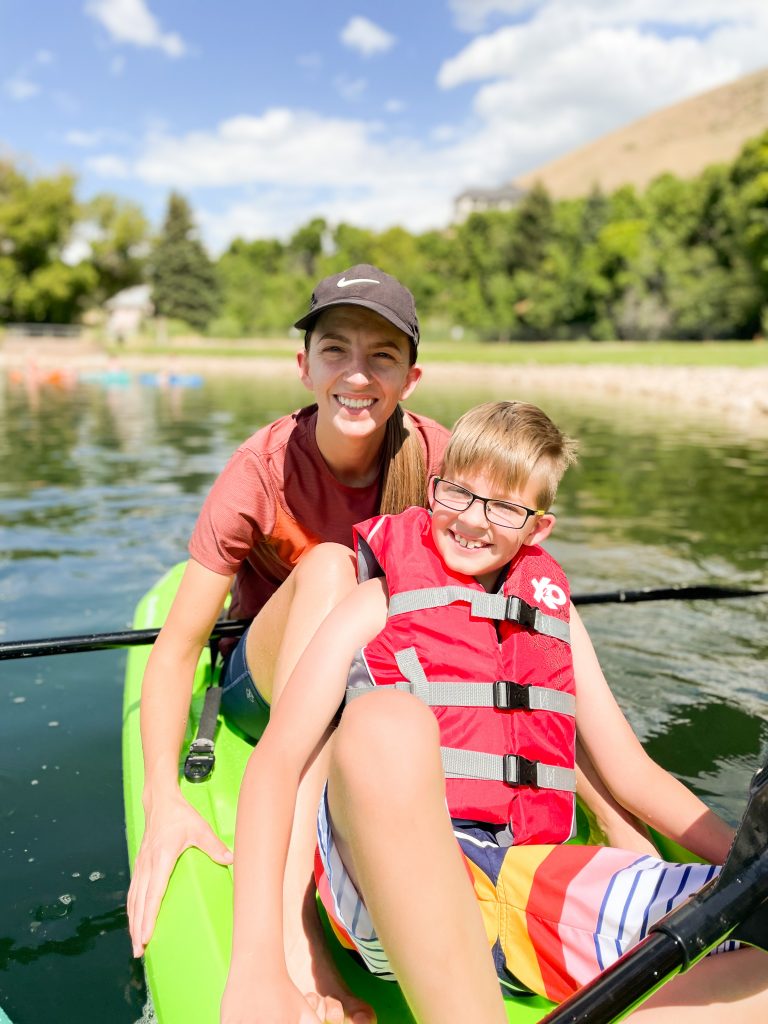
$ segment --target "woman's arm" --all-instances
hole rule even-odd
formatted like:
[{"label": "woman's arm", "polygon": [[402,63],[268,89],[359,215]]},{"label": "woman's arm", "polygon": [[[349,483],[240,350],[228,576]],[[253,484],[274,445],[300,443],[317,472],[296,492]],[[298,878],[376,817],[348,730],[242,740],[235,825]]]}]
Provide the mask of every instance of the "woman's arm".
[{"label": "woman's arm", "polygon": [[386,621],[387,602],[384,580],[375,579],[362,584],[327,616],[300,658],[273,712],[268,726],[248,762],[239,797],[235,843],[235,894],[232,962],[222,1007],[222,1021],[240,1020],[246,1006],[263,1001],[265,991],[286,993],[292,990],[283,952],[283,878],[299,782],[302,774],[326,740],[334,718],[344,696],[349,666],[355,652],[382,629]]},{"label": "woman's arm", "polygon": [[577,698],[577,729],[582,743],[599,774],[618,803],[646,823],[710,862],[722,863],[728,851],[734,831],[685,786],[662,768],[647,755],[617,703],[606,681],[587,632],[576,610],[571,607],[571,637]]},{"label": "woman's arm", "polygon": [[180,854],[190,846],[197,846],[219,863],[231,863],[231,854],[206,822],[183,798],[179,789],[178,758],[186,727],[195,669],[201,651],[224,604],[232,579],[213,572],[191,559],[187,566],[166,622],[152,650],[142,683],[141,728],[145,775],[143,795],[145,831],[136,861],[128,896],[129,925],[134,955],[141,955],[152,934],[157,914],[171,873]]}]

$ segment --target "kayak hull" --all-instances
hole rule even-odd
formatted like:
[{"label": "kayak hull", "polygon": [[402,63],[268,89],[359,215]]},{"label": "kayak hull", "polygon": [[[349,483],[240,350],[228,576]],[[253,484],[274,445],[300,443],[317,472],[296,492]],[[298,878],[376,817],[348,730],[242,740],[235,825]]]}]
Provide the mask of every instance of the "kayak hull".
[{"label": "kayak hull", "polygon": [[[144,960],[146,978],[159,1024],[182,1024],[194,1019],[197,1024],[218,1024],[220,1003],[231,953],[233,883],[232,868],[218,865],[197,849],[189,849],[179,859],[170,880]],[[181,790],[185,798],[208,820],[222,840],[232,848],[234,836],[237,795],[252,744],[235,728],[221,718],[216,735],[216,764],[208,780],[194,785],[181,777]],[[123,716],[123,770],[127,844],[132,871],[144,828],[142,800],[143,776],[139,715],[141,682],[151,648],[147,646],[129,649],[126,671]],[[380,1024],[407,1024],[413,1020],[397,985],[370,976],[339,945],[328,930],[328,939],[348,986],[375,1006]],[[136,609],[133,628],[144,629],[163,625],[185,567],[183,562],[169,571],[141,600]],[[182,761],[196,730],[205,692],[211,678],[210,657],[207,649],[201,656],[195,676],[190,718],[183,746]],[[553,1006],[539,995],[506,999],[507,1019],[514,1024],[532,1024],[542,1018]]]}]

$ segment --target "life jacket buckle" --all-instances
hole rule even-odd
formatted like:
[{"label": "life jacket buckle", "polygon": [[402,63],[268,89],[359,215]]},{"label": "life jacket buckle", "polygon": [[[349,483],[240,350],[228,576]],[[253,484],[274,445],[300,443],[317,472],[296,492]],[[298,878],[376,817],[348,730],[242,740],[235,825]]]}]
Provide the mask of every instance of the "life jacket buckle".
[{"label": "life jacket buckle", "polygon": [[207,739],[196,739],[190,746],[189,751],[185,760],[183,770],[185,778],[192,783],[198,783],[204,781],[212,772],[215,762],[214,745],[212,741]]},{"label": "life jacket buckle", "polygon": [[503,780],[506,785],[538,787],[538,771],[539,761],[529,759],[521,755],[507,754],[503,756]]},{"label": "life jacket buckle", "polygon": [[537,617],[538,609],[517,596],[508,596],[506,602],[505,619],[512,621],[524,628],[535,630],[537,629]]},{"label": "life jacket buckle", "polygon": [[493,686],[493,705],[496,710],[530,710],[530,687],[508,680],[495,680]]}]

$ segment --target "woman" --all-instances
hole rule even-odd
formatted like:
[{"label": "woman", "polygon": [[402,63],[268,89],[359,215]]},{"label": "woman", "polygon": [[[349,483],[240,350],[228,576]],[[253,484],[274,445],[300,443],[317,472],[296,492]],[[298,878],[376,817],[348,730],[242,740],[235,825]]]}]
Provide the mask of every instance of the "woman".
[{"label": "woman", "polygon": [[[415,364],[420,330],[412,294],[398,280],[364,263],[323,279],[313,292],[309,312],[294,325],[306,331],[304,350],[297,357],[299,378],[314,395],[316,404],[266,426],[240,447],[214,485],[202,509],[190,543],[190,559],[168,619],[152,652],[143,682],[141,724],[145,766],[144,802],[146,826],[127,899],[134,955],[141,955],[152,934],[157,913],[176,859],[190,846],[197,846],[219,863],[230,864],[233,856],[181,794],[178,784],[178,756],[184,734],[195,664],[232,587],[231,617],[254,619],[235,650],[224,651],[223,711],[251,736],[258,737],[296,661],[323,618],[356,584],[351,555],[352,525],[379,512],[397,512],[413,504],[424,505],[426,480],[439,466],[449,432],[431,420],[402,412],[399,402],[411,396],[422,374]],[[286,878],[285,948],[292,977],[299,990],[343,998],[347,1014],[366,1013],[366,1006],[349,995],[339,981],[323,940],[311,882],[315,841],[314,816],[326,772],[323,741],[302,783]],[[336,541],[351,550],[346,572],[319,542]]]}]

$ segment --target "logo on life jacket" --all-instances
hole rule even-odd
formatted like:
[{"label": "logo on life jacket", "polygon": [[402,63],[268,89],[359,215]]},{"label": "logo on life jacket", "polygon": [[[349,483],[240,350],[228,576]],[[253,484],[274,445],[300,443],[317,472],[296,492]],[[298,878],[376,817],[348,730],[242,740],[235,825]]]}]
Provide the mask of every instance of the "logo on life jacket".
[{"label": "logo on life jacket", "polygon": [[554,583],[547,577],[543,577],[539,580],[533,578],[531,581],[534,587],[534,601],[543,603],[548,609],[555,610],[566,603],[566,595],[561,587]]}]

